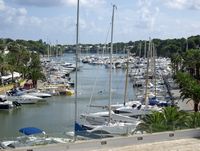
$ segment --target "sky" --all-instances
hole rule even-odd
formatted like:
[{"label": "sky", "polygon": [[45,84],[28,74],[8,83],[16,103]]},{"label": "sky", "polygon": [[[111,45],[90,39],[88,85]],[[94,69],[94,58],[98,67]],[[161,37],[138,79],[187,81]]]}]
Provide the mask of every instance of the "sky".
[{"label": "sky", "polygon": [[[200,34],[200,0],[80,0],[80,26],[79,39],[80,43],[92,43],[94,44],[110,42],[110,34],[112,9],[112,5],[114,4],[118,7],[115,11],[114,30],[114,42],[124,42],[140,40],[148,40],[149,37],[162,39],[187,37]],[[41,39],[46,42],[54,44],[58,43],[63,44],[74,44],[76,39],[76,8],[77,0],[0,0],[0,37],[3,38],[22,39],[29,40],[37,40]]]}]

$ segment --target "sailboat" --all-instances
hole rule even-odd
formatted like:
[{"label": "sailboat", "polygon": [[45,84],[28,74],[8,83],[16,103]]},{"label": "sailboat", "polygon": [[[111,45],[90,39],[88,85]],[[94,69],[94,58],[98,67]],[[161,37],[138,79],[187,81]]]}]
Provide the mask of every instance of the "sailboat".
[{"label": "sailboat", "polygon": [[[141,122],[132,123],[118,122],[112,123],[111,120],[111,109],[112,91],[111,93],[112,87],[112,68],[110,65],[109,87],[109,95],[108,114],[108,122],[102,125],[82,125],[77,122],[77,111],[75,114],[75,129],[74,137],[75,135],[75,139],[77,135],[81,135],[81,136],[97,138],[108,137],[112,137],[116,135],[124,135],[130,133],[132,133],[136,128],[136,126]],[[111,36],[111,41],[110,60],[110,64],[112,64],[112,60],[113,42],[113,34],[114,12],[116,8],[116,5],[113,5],[112,17]],[[78,0],[77,19],[77,37],[78,35],[78,31],[79,7],[79,0]],[[75,106],[75,110],[77,110],[77,84],[76,86],[76,93]],[[78,41],[77,43],[77,49],[78,47]],[[76,75],[76,80],[77,78],[77,73]]]},{"label": "sailboat", "polygon": [[[127,103],[127,90],[128,84],[127,86],[128,80],[128,68],[129,54],[128,52],[127,61],[127,66],[125,82],[124,102],[120,104],[116,104],[110,105],[111,112],[110,117],[110,122],[113,123],[120,122],[131,123],[135,123],[135,125],[138,121],[138,118],[131,117],[120,114],[117,112],[115,113],[114,111],[119,108],[126,106],[130,106],[130,107],[134,106],[138,106],[138,104],[142,104],[138,101],[128,101]],[[103,111],[105,112],[89,113],[85,113],[80,115],[82,119],[83,119],[88,123],[94,125],[101,125],[107,123],[109,120],[109,111]],[[108,110],[108,106],[99,106],[97,107],[107,108]],[[93,106],[96,107],[98,106]]]},{"label": "sailboat", "polygon": [[[145,90],[144,99],[145,103],[144,101],[145,104],[140,103],[132,105],[133,106],[127,105],[125,105],[121,107],[116,109],[117,110],[114,110],[115,113],[120,114],[127,116],[133,117],[138,116],[149,114],[153,111],[160,111],[163,109],[154,104],[150,104],[149,99],[148,85],[149,83],[149,57],[152,50],[152,46],[150,45],[149,44],[149,49],[147,55],[148,53],[147,58],[147,67],[146,78],[145,85],[146,83]],[[149,43],[151,44],[151,39]],[[154,71],[155,73],[155,70]]]}]

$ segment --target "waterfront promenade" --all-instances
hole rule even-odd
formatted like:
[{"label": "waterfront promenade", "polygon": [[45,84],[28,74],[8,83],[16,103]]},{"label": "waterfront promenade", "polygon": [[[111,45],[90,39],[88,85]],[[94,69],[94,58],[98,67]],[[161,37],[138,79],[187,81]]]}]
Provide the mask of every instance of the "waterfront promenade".
[{"label": "waterfront promenade", "polygon": [[32,146],[13,149],[7,150],[8,151],[12,151],[10,150],[17,151],[151,151],[172,151],[193,151],[200,150],[200,128],[195,128],[197,129],[192,129],[173,131],[163,132],[159,133],[145,134],[136,134],[132,136],[123,137],[119,137],[103,139],[92,140],[84,141],[78,141],[69,143],[59,144],[52,144],[41,146]]},{"label": "waterfront promenade", "polygon": [[34,147],[30,147],[14,149],[6,150],[7,151],[71,151],[69,150],[78,151],[200,151],[200,139],[194,138],[188,138],[186,139],[175,140],[149,143],[141,144],[125,146],[123,147],[103,147],[105,146],[99,147],[98,149],[78,148],[80,149],[71,149],[65,144],[61,144],[42,146]]}]

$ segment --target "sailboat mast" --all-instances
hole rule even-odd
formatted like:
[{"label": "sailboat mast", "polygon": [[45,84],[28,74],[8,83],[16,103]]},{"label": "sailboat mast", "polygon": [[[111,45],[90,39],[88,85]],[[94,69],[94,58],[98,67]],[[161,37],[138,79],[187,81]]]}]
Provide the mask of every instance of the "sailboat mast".
[{"label": "sailboat mast", "polygon": [[149,72],[149,60],[151,48],[151,38],[149,41],[149,48],[147,54],[147,67],[146,78],[145,85],[146,83],[145,88],[145,109],[147,109],[148,105],[148,88],[149,78],[148,80]]},{"label": "sailboat mast", "polygon": [[50,44],[48,45],[47,54],[48,60],[49,60],[50,48]]},{"label": "sailboat mast", "polygon": [[109,119],[108,121],[110,124],[111,120],[111,107],[112,93],[112,60],[113,46],[113,34],[114,20],[114,11],[116,7],[117,6],[113,5],[112,17],[111,30],[111,42],[110,57],[110,70],[109,85]]},{"label": "sailboat mast", "polygon": [[153,74],[154,80],[154,89],[155,87],[154,91],[155,95],[154,93],[155,97],[157,96],[157,92],[156,83],[157,85],[156,81],[157,83],[156,78],[157,78],[156,75],[156,51],[154,43],[153,43],[152,47],[153,51],[152,49],[153,53],[153,57],[154,63],[153,61],[154,65],[153,68],[154,66],[154,76]]},{"label": "sailboat mast", "polygon": [[125,87],[124,100],[124,106],[125,106],[127,99],[127,93],[128,81],[128,77],[129,63],[129,49],[127,52],[127,65],[126,74],[125,83]]},{"label": "sailboat mast", "polygon": [[[77,105],[78,89],[78,83],[77,85],[78,81],[78,77],[77,73],[78,69],[78,59],[79,43],[79,0],[77,0],[77,17],[76,32],[76,65],[75,80],[75,123],[76,123],[78,118],[77,115],[78,117],[77,109]],[[74,128],[74,141],[76,140],[77,136],[76,137],[75,126]]]},{"label": "sailboat mast", "polygon": [[145,40],[144,53],[144,58],[146,58],[146,40]]}]

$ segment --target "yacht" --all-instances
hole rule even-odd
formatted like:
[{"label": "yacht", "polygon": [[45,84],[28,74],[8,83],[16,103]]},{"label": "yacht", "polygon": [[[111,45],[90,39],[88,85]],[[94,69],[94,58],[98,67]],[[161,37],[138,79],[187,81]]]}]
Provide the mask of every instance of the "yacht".
[{"label": "yacht", "polygon": [[14,105],[12,101],[8,101],[0,97],[0,109],[10,109],[14,107]]},{"label": "yacht", "polygon": [[52,96],[52,95],[48,93],[40,92],[39,90],[35,90],[31,89],[33,90],[25,90],[25,93],[30,95],[42,98],[47,98]]},{"label": "yacht", "polygon": [[21,104],[15,101],[8,101],[6,97],[2,95],[0,95],[0,109],[11,109],[15,107],[21,106]]},{"label": "yacht", "polygon": [[38,102],[40,100],[42,100],[42,98],[36,96],[28,95],[30,94],[25,94],[22,92],[18,91],[18,92],[14,90],[9,90],[11,91],[7,91],[6,94],[0,96],[2,96],[2,97],[7,99],[8,100],[13,102],[15,101],[19,103],[20,104],[34,104]]}]

